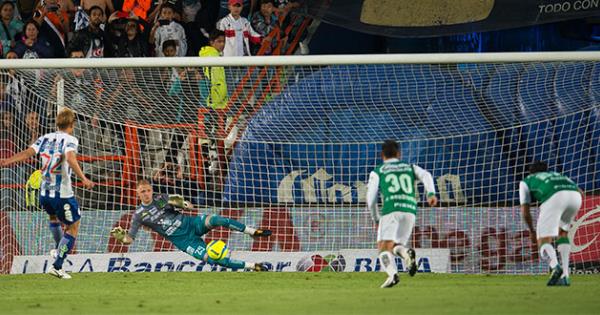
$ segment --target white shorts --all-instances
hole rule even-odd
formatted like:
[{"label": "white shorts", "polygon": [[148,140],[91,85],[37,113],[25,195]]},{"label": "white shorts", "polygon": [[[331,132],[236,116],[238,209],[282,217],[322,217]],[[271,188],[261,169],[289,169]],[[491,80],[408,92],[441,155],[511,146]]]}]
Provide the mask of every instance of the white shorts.
[{"label": "white shorts", "polygon": [[580,193],[576,191],[561,191],[554,193],[550,198],[540,205],[540,212],[537,224],[537,237],[538,239],[546,237],[557,237],[559,233],[559,228],[564,231],[568,231],[573,220],[582,204],[582,198]]},{"label": "white shorts", "polygon": [[407,246],[415,223],[415,215],[411,213],[398,211],[390,213],[381,217],[378,228],[377,241],[393,241],[397,244]]}]

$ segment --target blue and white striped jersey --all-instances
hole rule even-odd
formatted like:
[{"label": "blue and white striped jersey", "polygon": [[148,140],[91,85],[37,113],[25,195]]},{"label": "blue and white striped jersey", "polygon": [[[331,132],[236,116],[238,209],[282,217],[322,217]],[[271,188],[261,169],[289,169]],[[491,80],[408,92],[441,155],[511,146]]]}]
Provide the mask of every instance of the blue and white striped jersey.
[{"label": "blue and white striped jersey", "polygon": [[78,140],[74,137],[62,131],[52,132],[41,137],[31,146],[40,157],[42,164],[41,173],[42,171],[42,181],[40,191],[41,196],[57,197],[57,192],[61,198],[69,198],[74,196],[71,180],[71,169],[66,159],[66,153],[70,151],[77,152],[78,144]]}]

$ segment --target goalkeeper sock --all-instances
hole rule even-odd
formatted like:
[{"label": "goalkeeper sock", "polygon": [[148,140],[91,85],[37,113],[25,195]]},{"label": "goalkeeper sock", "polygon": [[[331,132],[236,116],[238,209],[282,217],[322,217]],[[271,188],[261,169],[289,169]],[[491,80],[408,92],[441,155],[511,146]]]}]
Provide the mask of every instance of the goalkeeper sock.
[{"label": "goalkeeper sock", "polygon": [[549,262],[549,266],[553,269],[558,265],[558,262],[556,252],[552,245],[548,243],[546,243],[542,245],[540,249],[541,257]]},{"label": "goalkeeper sock", "polygon": [[569,277],[569,259],[571,248],[569,240],[567,237],[562,237],[557,240],[557,250],[560,254],[561,258],[563,273],[564,277]]},{"label": "goalkeeper sock", "polygon": [[384,251],[379,254],[379,258],[381,265],[389,277],[393,277],[398,272],[394,256],[391,252],[388,251]]},{"label": "goalkeeper sock", "polygon": [[220,226],[225,227],[229,229],[241,232],[245,232],[246,228],[247,227],[243,224],[235,220],[228,218],[223,217],[216,215],[214,215],[210,217],[209,223],[211,227],[218,227]]},{"label": "goalkeeper sock", "polygon": [[56,259],[54,263],[53,264],[54,268],[58,270],[62,269],[62,267],[64,260],[73,247],[75,242],[75,237],[74,237],[69,234],[65,233],[60,241],[60,242],[57,248],[58,250],[58,254]]},{"label": "goalkeeper sock", "polygon": [[393,252],[395,255],[400,257],[405,260],[409,258],[408,251],[403,245],[398,245],[393,248]]},{"label": "goalkeeper sock", "polygon": [[[247,265],[244,261],[236,260],[235,260],[228,257],[218,260],[213,260],[212,258],[208,258],[207,262],[210,263],[215,264],[236,270],[237,269],[243,269],[248,266]],[[253,263],[252,266],[253,268]]]},{"label": "goalkeeper sock", "polygon": [[55,242],[55,248],[58,248],[58,246],[61,240],[63,235],[61,227],[61,224],[58,222],[50,222],[49,227],[50,230],[52,235]]}]

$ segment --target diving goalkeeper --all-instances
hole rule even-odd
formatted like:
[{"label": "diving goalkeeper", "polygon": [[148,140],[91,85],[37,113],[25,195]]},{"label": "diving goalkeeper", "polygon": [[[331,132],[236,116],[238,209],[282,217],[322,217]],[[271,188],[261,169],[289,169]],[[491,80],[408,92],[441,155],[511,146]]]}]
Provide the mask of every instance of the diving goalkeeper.
[{"label": "diving goalkeeper", "polygon": [[235,220],[215,215],[187,216],[178,211],[177,208],[188,208],[188,204],[179,195],[170,195],[154,194],[150,182],[146,180],[140,180],[137,184],[137,193],[142,203],[136,210],[132,219],[131,229],[127,231],[120,227],[113,228],[110,233],[116,240],[123,244],[129,244],[134,241],[141,226],[147,227],[161,235],[171,242],[179,249],[198,259],[230,268],[241,269],[248,269],[256,271],[268,271],[262,263],[250,263],[225,257],[218,260],[214,260],[208,256],[205,242],[201,237],[214,228],[221,226],[256,237],[267,237],[271,235],[271,231],[251,228]]}]

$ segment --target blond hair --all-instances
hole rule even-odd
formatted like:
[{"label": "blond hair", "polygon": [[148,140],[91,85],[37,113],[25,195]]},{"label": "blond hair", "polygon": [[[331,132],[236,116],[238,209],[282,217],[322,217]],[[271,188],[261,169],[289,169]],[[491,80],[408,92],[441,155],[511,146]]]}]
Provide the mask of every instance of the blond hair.
[{"label": "blond hair", "polygon": [[140,179],[137,181],[136,188],[136,189],[140,187],[140,186],[149,185],[147,186],[152,186],[149,180],[145,179]]},{"label": "blond hair", "polygon": [[61,110],[60,111],[56,118],[56,124],[59,130],[64,130],[68,128],[73,126],[75,121],[75,114],[71,109],[65,108]]}]

